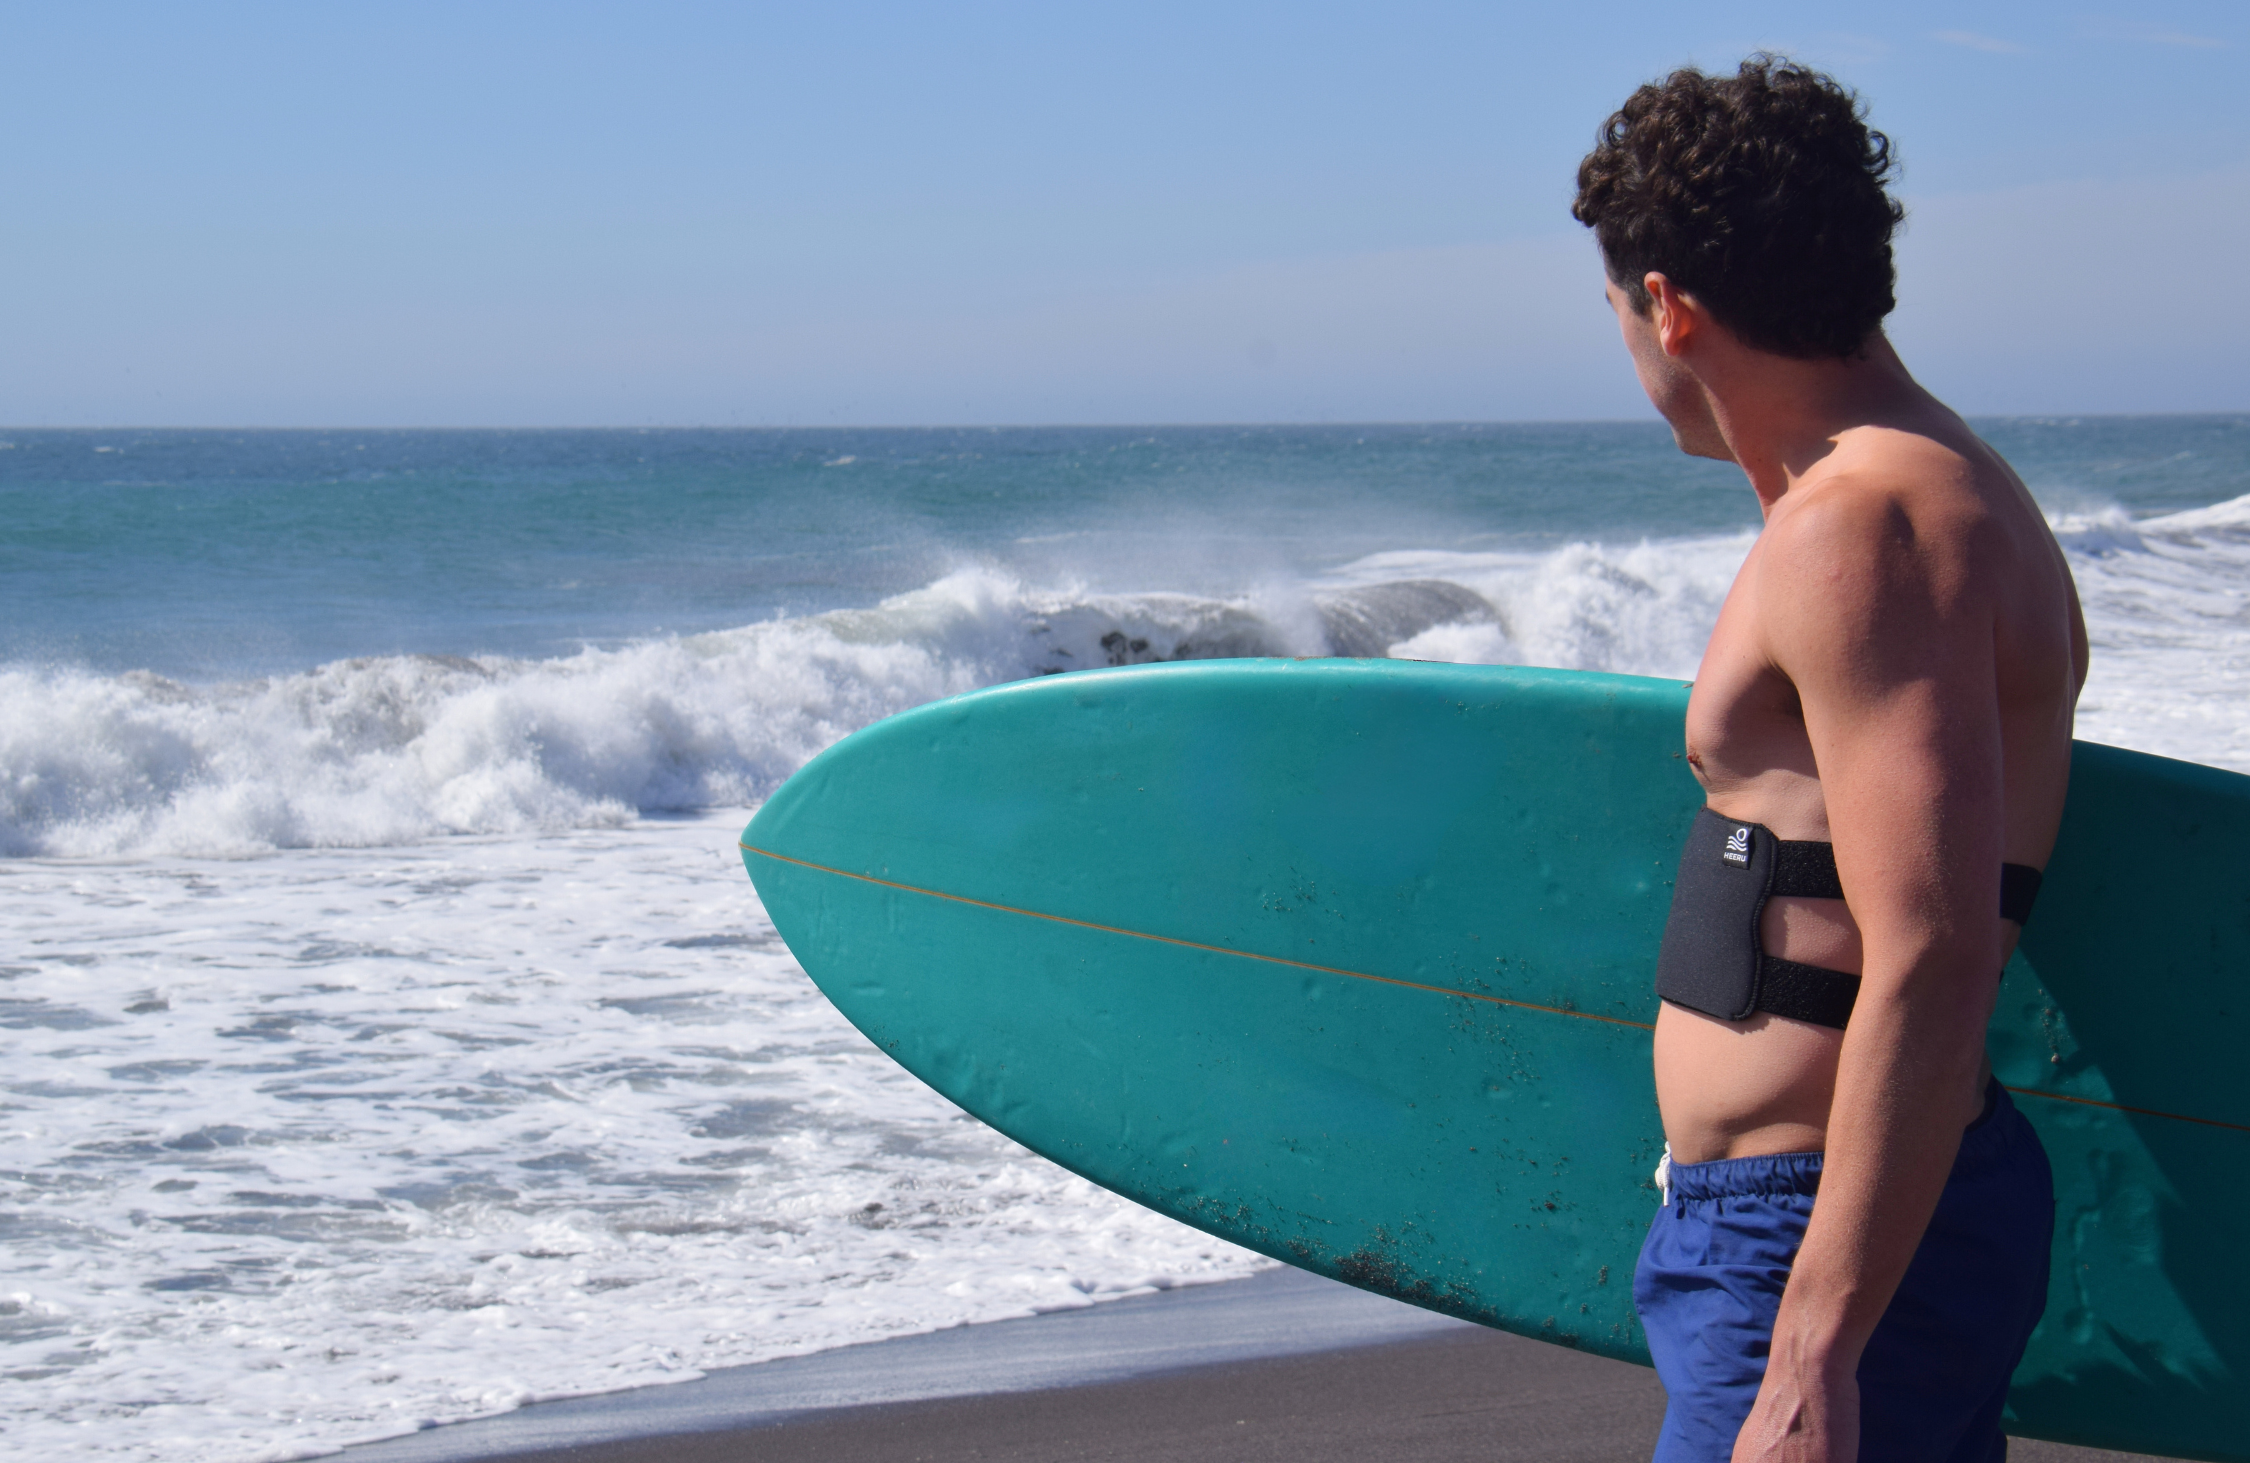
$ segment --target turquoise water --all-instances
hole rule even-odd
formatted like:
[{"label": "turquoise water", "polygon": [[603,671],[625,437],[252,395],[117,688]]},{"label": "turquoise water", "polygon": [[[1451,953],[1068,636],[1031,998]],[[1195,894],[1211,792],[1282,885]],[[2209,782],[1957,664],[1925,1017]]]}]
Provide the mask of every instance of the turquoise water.
[{"label": "turquoise water", "polygon": [[[345,657],[412,653],[533,657],[875,603],[972,564],[1093,591],[1234,594],[1278,578],[1305,579],[1388,549],[1543,549],[1574,539],[1614,543],[1720,533],[1755,525],[1754,503],[1731,467],[1683,458],[1657,423],[1412,427],[716,431],[16,431],[0,457],[0,661],[58,663],[111,673],[141,668],[186,681],[298,671]],[[2250,488],[2250,417],[1981,422],[2051,506],[2079,510],[2112,503],[2140,515],[2219,502]]]},{"label": "turquoise water", "polygon": [[[305,432],[43,431],[0,435],[0,855],[363,845],[607,823],[635,814],[751,804],[837,735],[929,698],[1023,676],[1145,660],[1248,655],[1393,655],[1688,676],[1757,520],[1754,499],[1732,467],[1682,457],[1659,423],[1208,429]],[[2111,740],[2229,765],[2250,763],[2250,734],[2228,710],[2250,684],[2249,416],[1983,422],[2045,504],[2078,572],[2099,654],[2082,725]]]},{"label": "turquoise water", "polygon": [[1644,518],[1666,533],[1721,528],[1746,521],[1722,474],[1678,457],[1659,427],[1593,428],[910,431],[20,433],[0,460],[1,576],[8,586],[0,658],[61,660],[109,671],[143,668],[186,679],[297,670],[346,656],[405,653],[537,655],[878,602],[972,562],[1083,579],[1090,587],[1228,592],[1253,572],[1302,573],[1399,544],[1546,540]]}]

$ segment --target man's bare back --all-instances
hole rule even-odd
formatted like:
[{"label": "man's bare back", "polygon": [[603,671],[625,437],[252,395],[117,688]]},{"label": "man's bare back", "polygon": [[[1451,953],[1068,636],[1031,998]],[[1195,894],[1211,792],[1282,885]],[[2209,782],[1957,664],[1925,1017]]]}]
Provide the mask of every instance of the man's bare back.
[{"label": "man's bare back", "polygon": [[[1878,410],[1834,433],[1827,450],[1762,503],[1768,520],[1725,601],[1690,699],[1686,756],[1715,811],[1788,839],[1834,842],[1846,892],[1920,873],[1910,852],[1834,827],[1802,696],[1786,665],[1811,653],[1897,659],[1910,681],[1928,677],[1927,651],[1949,639],[1981,639],[1990,654],[1946,658],[1952,674],[1920,688],[1927,699],[1987,699],[1990,724],[1910,759],[1887,747],[1854,749],[1885,762],[1851,805],[1892,803],[1892,816],[1926,815],[1942,797],[1946,816],[1933,833],[1955,842],[1973,819],[1972,840],[1996,845],[1997,857],[1961,856],[1969,912],[1998,907],[1983,891],[2002,861],[2042,868],[2056,837],[2067,779],[2072,711],[2088,654],[2073,584],[2043,517],[2013,472],[1951,412],[1918,388],[1885,346],[1858,370]],[[1682,1162],[1824,1149],[1845,1032],[1764,1013],[1731,1022],[1665,1003],[1657,1027],[1654,1072],[1672,1154]],[[1777,897],[1766,905],[1760,930],[1766,954],[1861,975],[1865,941],[1850,904],[1834,899]],[[1982,1062],[1951,1094],[1959,1127],[1978,1115],[1989,1065]],[[1964,979],[1997,974],[2019,931],[2003,920],[1983,944],[1994,957]],[[1873,727],[1839,725],[1826,738],[1848,744],[1890,735]],[[1998,795],[1962,800],[1961,784],[1988,777]],[[1895,715],[1908,723],[1928,707],[1904,706]],[[1997,753],[1997,775],[1974,762]]]}]

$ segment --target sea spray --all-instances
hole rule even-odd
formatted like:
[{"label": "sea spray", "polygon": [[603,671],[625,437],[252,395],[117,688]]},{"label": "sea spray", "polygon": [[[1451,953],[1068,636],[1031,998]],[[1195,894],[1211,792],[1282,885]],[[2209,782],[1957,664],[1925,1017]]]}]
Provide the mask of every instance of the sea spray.
[{"label": "sea spray", "polygon": [[[968,570],[875,605],[543,660],[392,655],[335,662],[298,675],[197,687],[150,675],[14,667],[0,673],[0,853],[53,856],[240,852],[293,847],[377,846],[451,834],[506,834],[616,825],[638,814],[751,804],[836,738],[891,713],[943,696],[1026,676],[1166,660],[1287,655],[1415,653],[1416,638],[1440,627],[1494,635],[1492,659],[1542,650],[1576,664],[1631,664],[1641,627],[1621,601],[1652,625],[1679,605],[1625,570],[1591,571],[1584,551],[1570,551],[1564,574],[1495,562],[1460,567],[1455,576],[1316,584],[1223,600],[1175,593],[1112,595],[1037,588],[987,570]],[[1528,641],[1509,639],[1507,620],[1488,599],[1526,572],[1539,584],[1520,612]],[[1588,627],[1620,619],[1623,635]]]},{"label": "sea spray", "polygon": [[[15,667],[0,672],[0,854],[58,856],[382,845],[451,834],[501,834],[616,825],[642,813],[752,804],[838,736],[917,703],[1025,676],[1174,659],[1333,654],[1538,665],[1689,677],[1751,535],[1739,534],[1617,547],[1573,543],[1545,553],[1384,552],[1310,582],[1224,599],[1175,593],[1105,594],[1039,587],[987,569],[965,570],[879,604],[542,660],[391,655],[335,662],[297,675],[196,687],[152,675]],[[2083,596],[2096,657],[2080,734],[2229,766],[2250,767],[2250,732],[2232,711],[2250,667],[2250,498],[2137,522],[2115,510],[2056,522]]]}]

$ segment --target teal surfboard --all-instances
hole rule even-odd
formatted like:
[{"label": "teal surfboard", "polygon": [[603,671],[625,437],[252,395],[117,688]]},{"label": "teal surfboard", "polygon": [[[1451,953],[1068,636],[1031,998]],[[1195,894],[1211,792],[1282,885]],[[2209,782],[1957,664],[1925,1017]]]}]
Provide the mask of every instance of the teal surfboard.
[{"label": "teal surfboard", "polygon": [[[1077,673],[995,688],[919,708],[853,735],[813,760],[759,810],[742,837],[745,863],[776,926],[820,989],[880,1048],[972,1114],[1087,1178],[1178,1219],[1287,1262],[1456,1316],[1613,1357],[1647,1361],[1630,1296],[1631,1268],[1658,1198],[1651,1176],[1662,1146],[1649,1066],[1653,969],[1679,848],[1700,796],[1682,761],[1683,683],[1583,673],[1373,661],[1223,661]],[[2051,1300],[2012,1393],[2011,1432],[2080,1443],[2213,1459],[2250,1459],[2250,1083],[2250,777],[2081,742],[2061,838],[1990,1032],[1995,1069],[2040,1131],[2055,1166],[2059,1205]]]}]

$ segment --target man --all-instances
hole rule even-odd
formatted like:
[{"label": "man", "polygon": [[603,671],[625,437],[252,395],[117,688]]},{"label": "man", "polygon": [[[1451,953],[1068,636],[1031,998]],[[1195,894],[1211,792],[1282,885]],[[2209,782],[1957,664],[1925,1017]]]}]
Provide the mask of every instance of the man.
[{"label": "man", "polygon": [[1736,462],[1757,494],[1766,521],[1722,608],[1688,706],[1686,756],[1708,799],[1684,854],[1660,967],[1654,1074],[1669,1147],[1667,1188],[1636,1273],[1636,1300],[1670,1401],[1657,1459],[1987,1461],[2006,1457],[1998,1420],[2008,1380],[2044,1304],[2054,1203],[2045,1154],[1991,1076],[1982,1041],[1998,982],[2059,827],[2087,643],[2069,570],[2038,509],[2010,468],[1910,376],[1880,329],[1892,305],[1890,146],[1833,80],[1763,55],[1723,78],[1685,69],[1632,95],[1581,166],[1574,216],[1595,230],[1611,280],[1607,292],[1643,386],[1687,453]]}]

